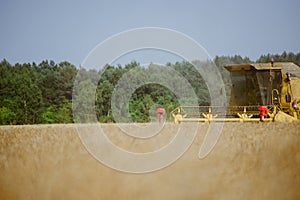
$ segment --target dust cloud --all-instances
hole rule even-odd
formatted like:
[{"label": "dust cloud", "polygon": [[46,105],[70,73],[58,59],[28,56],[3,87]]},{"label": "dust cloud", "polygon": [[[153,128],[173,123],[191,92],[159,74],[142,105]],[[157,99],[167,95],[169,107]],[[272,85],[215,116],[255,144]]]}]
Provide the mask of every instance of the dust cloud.
[{"label": "dust cloud", "polygon": [[[201,161],[198,157],[199,150],[209,125],[204,123],[200,125],[197,135],[191,147],[180,159],[173,164],[159,171],[143,174],[132,174],[120,172],[106,167],[91,156],[80,141],[74,125],[50,125],[0,126],[0,199],[120,199],[226,199],[230,200],[239,199],[300,199],[300,122],[294,123],[226,123],[219,141],[211,153]],[[116,125],[110,124],[103,125],[103,129],[112,142],[124,149],[135,152],[143,152],[152,151],[165,145],[173,138],[179,126],[171,123],[166,125],[159,135],[147,140],[132,138],[122,133]]]}]

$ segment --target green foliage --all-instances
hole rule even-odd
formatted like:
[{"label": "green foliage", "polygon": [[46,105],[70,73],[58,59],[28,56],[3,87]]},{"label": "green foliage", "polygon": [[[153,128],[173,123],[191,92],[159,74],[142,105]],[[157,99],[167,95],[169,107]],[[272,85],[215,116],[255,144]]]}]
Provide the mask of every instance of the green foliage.
[{"label": "green foliage", "polygon": [[287,53],[285,50],[281,55],[279,54],[273,54],[261,55],[259,59],[255,62],[269,62],[271,58],[273,58],[275,62],[293,62],[299,66],[300,66],[300,53],[296,54],[292,53],[293,52]]},{"label": "green foliage", "polygon": [[[57,64],[53,61],[44,60],[40,64],[30,63],[18,64],[12,65],[4,59],[0,63],[0,125],[19,124],[60,123],[73,123],[73,121],[93,122],[97,120],[101,122],[115,122],[114,116],[112,116],[112,106],[117,109],[120,113],[125,112],[122,102],[124,99],[130,86],[125,82],[120,81],[126,74],[134,83],[138,84],[138,78],[144,79],[151,76],[155,80],[161,80],[158,82],[145,84],[135,90],[131,95],[129,101],[129,113],[123,113],[121,121],[148,122],[153,119],[157,119],[155,110],[157,106],[162,106],[167,110],[167,115],[181,103],[189,105],[192,100],[188,97],[181,99],[168,88],[164,86],[167,82],[172,85],[176,85],[177,79],[167,78],[165,70],[173,70],[185,79],[190,85],[180,85],[184,95],[185,91],[192,89],[196,95],[198,100],[198,105],[210,105],[210,96],[204,78],[199,74],[194,65],[199,63],[199,60],[192,63],[185,62],[167,63],[166,66],[159,66],[151,64],[147,67],[142,67],[135,61],[128,64],[124,67],[107,65],[102,71],[90,70],[87,71],[83,69],[79,71],[75,66],[67,62],[62,62]],[[249,58],[237,55],[233,56],[215,56],[214,63],[221,73],[226,89],[227,94],[230,94],[230,90],[231,84],[229,74],[223,66],[227,64],[234,64],[249,63],[253,62]],[[280,61],[287,62],[293,62],[300,66],[300,54],[288,53],[284,51],[282,54],[271,54],[263,55],[255,62],[267,62],[273,57],[276,63]],[[117,86],[120,90],[116,105],[111,105],[112,95]],[[72,104],[72,95],[75,87],[80,99]],[[204,73],[210,70],[211,63],[200,63],[204,68]],[[79,113],[79,119],[73,119],[73,112]],[[79,81],[74,83],[76,74]],[[101,74],[101,80],[97,79]],[[96,117],[92,115],[96,112]]]},{"label": "green foliage", "polygon": [[112,116],[110,116],[111,112],[111,97],[113,90],[114,86],[107,80],[105,80],[99,84],[97,88],[96,97],[97,101],[96,102],[96,113],[98,118],[100,122],[112,122],[113,120]]},{"label": "green foliage", "polygon": [[9,125],[14,124],[15,118],[16,120],[16,115],[13,111],[6,107],[1,107],[0,110],[0,124],[5,125]]},{"label": "green foliage", "polygon": [[[137,89],[133,94],[130,100],[129,105],[129,110],[132,120],[136,122],[147,122],[151,121],[151,117],[156,119],[156,114],[155,110],[157,106],[161,106],[165,108],[167,112],[168,113],[175,109],[179,104],[177,99],[172,93],[170,90],[158,84],[147,84]],[[147,91],[147,93],[144,92]]]},{"label": "green foliage", "polygon": [[[52,61],[44,61],[38,65],[34,63],[30,64],[29,63],[21,64],[18,63],[13,66],[9,64],[5,59],[0,64],[0,98],[1,114],[6,113],[5,123],[2,120],[1,124],[11,123],[12,124],[25,124],[52,123],[50,119],[48,121],[44,119],[44,115],[50,106],[57,108],[63,107],[65,100],[71,105],[73,81],[77,72],[76,67],[65,61],[57,65]],[[56,123],[72,122],[72,116],[68,117],[62,117],[54,121]]]},{"label": "green foliage", "polygon": [[6,100],[2,101],[2,107],[0,107],[0,124],[5,125],[11,125],[16,123],[16,113],[14,111],[16,106],[16,102],[15,102],[11,100]]},{"label": "green foliage", "polygon": [[57,119],[56,115],[56,111],[55,106],[51,105],[52,106],[49,106],[45,112],[44,112],[42,116],[43,116],[44,122],[48,124],[52,124],[56,123]]},{"label": "green foliage", "polygon": [[64,102],[61,107],[57,107],[53,105],[49,106],[46,111],[42,114],[43,120],[43,122],[48,124],[61,123],[71,123],[73,122],[72,117],[72,106],[70,102]]},{"label": "green foliage", "polygon": [[76,118],[73,120],[76,122],[87,123],[91,123],[96,121],[94,116],[95,110],[94,112],[95,106],[95,98],[93,98],[95,93],[96,87],[96,86],[91,79],[86,79],[88,80],[84,80],[80,81],[76,89],[77,95],[73,102],[73,112],[76,113]]}]

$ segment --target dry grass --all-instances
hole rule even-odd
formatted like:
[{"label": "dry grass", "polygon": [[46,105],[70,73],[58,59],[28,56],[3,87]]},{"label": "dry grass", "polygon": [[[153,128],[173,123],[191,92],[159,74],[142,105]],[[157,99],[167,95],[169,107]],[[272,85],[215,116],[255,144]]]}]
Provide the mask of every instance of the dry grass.
[{"label": "dry grass", "polygon": [[[231,199],[300,199],[300,123],[226,123],[221,137],[213,151],[204,160],[199,160],[197,156],[208,126],[206,123],[201,125],[192,147],[176,162],[168,167],[156,172],[145,174],[129,174],[116,171],[106,167],[94,159],[84,148],[78,136],[74,125],[47,125],[25,126],[0,126],[0,199]],[[172,139],[179,126],[172,124],[167,124],[160,134],[148,140],[134,139],[121,133],[119,129],[112,124],[105,124],[104,129],[110,139],[119,146],[130,151],[143,152],[151,151],[164,145]]]}]

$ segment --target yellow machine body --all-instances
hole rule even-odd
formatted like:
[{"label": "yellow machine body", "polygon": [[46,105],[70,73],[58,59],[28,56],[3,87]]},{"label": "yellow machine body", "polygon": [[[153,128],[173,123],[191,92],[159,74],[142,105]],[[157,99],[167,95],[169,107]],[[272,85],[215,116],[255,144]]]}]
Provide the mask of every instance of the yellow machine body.
[{"label": "yellow machine body", "polygon": [[[268,63],[241,64],[231,65],[224,66],[230,73],[232,83],[231,88],[229,104],[226,114],[214,114],[213,111],[217,109],[216,107],[204,106],[200,106],[197,108],[186,106],[182,106],[172,111],[171,115],[173,116],[176,123],[187,121],[238,121],[242,122],[253,121],[259,121],[260,112],[259,107],[262,106],[267,106],[269,110],[267,117],[264,121],[289,121],[300,120],[300,67],[293,63],[289,62],[279,62],[273,63]],[[190,110],[199,110],[198,113],[188,111]]]}]

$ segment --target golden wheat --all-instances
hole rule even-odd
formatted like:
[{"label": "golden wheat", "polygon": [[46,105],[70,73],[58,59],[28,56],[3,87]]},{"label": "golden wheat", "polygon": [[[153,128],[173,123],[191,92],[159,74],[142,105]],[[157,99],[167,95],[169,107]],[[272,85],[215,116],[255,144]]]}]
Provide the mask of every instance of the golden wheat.
[{"label": "golden wheat", "polygon": [[[197,155],[209,125],[201,124],[193,144],[183,156],[173,164],[161,170],[145,174],[132,174],[119,172],[105,166],[92,157],[81,143],[74,125],[43,125],[21,126],[0,126],[0,199],[152,199],[281,199],[300,199],[300,123],[225,123],[222,134],[217,144],[211,153],[204,159],[200,160]],[[166,124],[160,134],[148,140],[133,138],[124,134],[113,124],[104,124],[103,129],[110,140],[120,147],[133,152],[148,152],[164,146],[174,137],[180,125]]]}]

